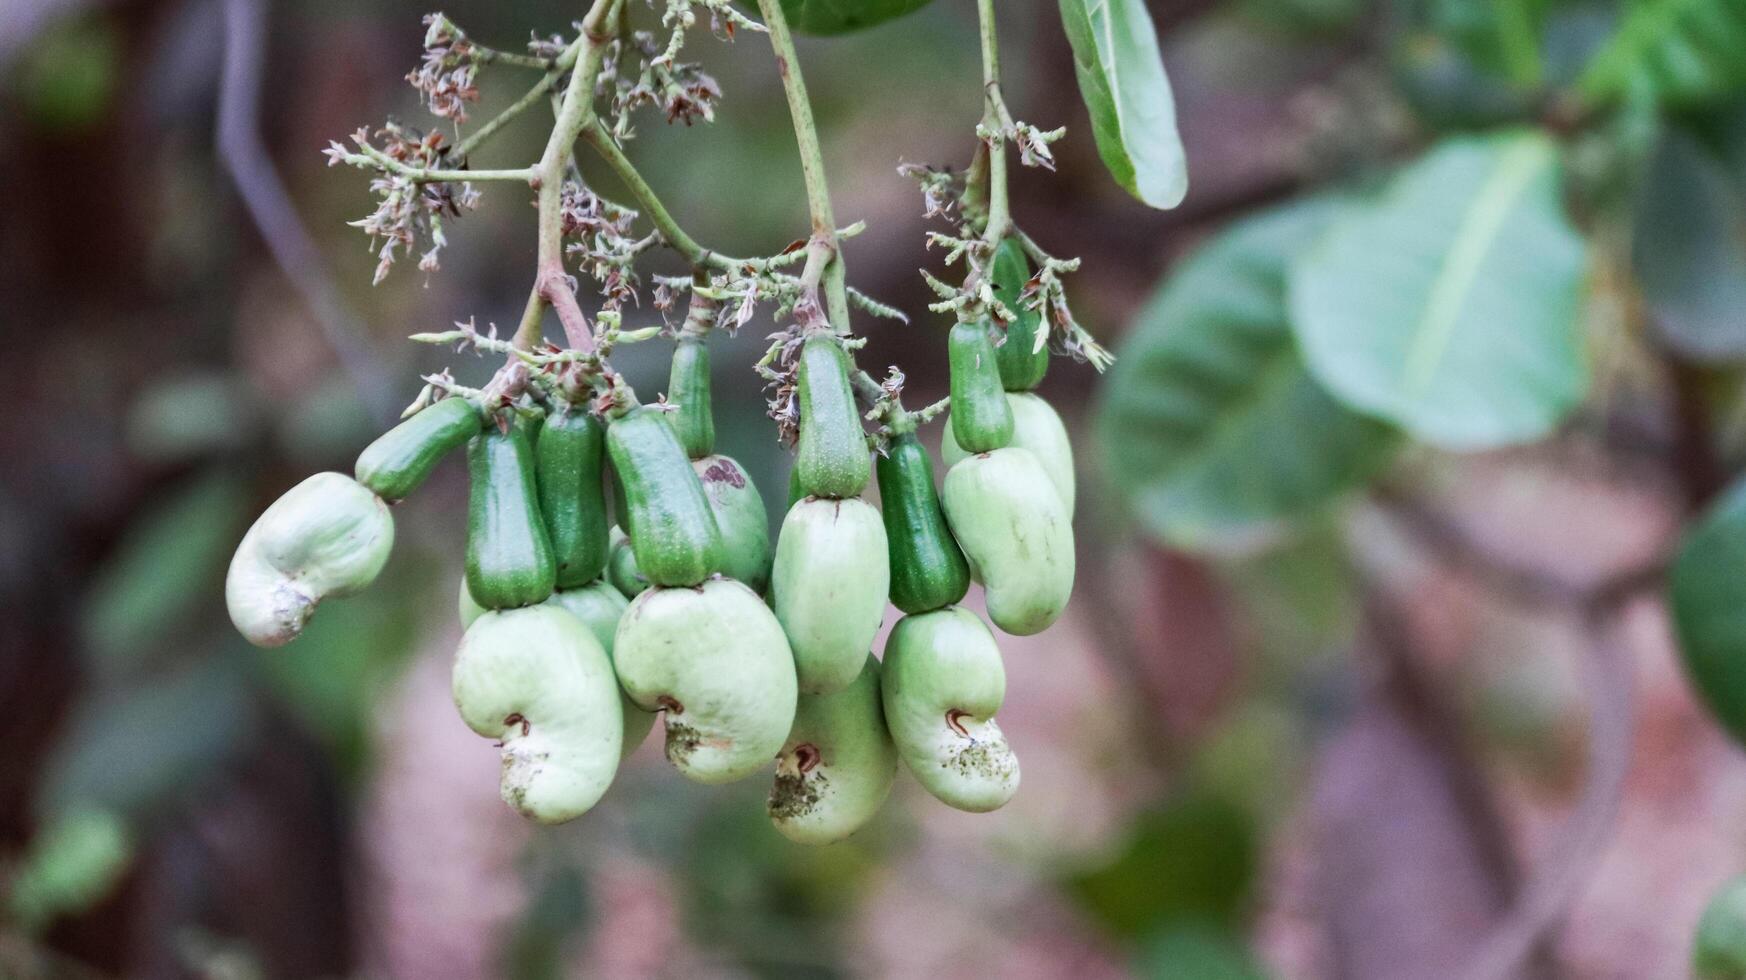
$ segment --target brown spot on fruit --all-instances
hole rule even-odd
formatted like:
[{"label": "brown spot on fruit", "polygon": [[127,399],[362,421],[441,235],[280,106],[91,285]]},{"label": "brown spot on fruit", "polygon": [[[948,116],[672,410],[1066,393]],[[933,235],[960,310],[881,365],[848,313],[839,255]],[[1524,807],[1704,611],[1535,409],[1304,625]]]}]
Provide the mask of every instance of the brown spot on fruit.
[{"label": "brown spot on fruit", "polygon": [[519,725],[521,728],[521,733],[524,737],[529,734],[531,729],[531,722],[519,713],[513,713],[505,717],[503,724],[507,727],[513,727]]},{"label": "brown spot on fruit", "polygon": [[796,746],[794,750],[799,773],[808,773],[817,766],[821,760],[821,751],[811,743],[803,743]]},{"label": "brown spot on fruit", "polygon": [[682,714],[684,710],[683,705],[674,698],[669,695],[661,695],[656,699],[659,706],[670,714]]},{"label": "brown spot on fruit", "polygon": [[706,482],[717,483],[725,483],[735,488],[743,488],[746,484],[746,480],[737,468],[718,461],[707,467],[703,477]]},{"label": "brown spot on fruit", "polygon": [[958,734],[966,738],[970,737],[968,731],[958,722],[962,718],[968,716],[969,712],[959,709],[950,709],[946,714],[946,722],[949,727]]}]

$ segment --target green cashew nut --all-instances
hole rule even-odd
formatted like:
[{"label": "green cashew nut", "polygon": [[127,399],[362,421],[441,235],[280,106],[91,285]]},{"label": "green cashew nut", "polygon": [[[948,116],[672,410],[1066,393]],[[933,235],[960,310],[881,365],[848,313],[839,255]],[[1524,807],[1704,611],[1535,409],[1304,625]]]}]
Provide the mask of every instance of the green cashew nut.
[{"label": "green cashew nut", "polygon": [[730,457],[719,455],[707,455],[693,460],[692,465],[701,482],[722,538],[722,572],[762,594],[769,585],[772,556],[767,513],[760,493],[742,466]]},{"label": "green cashew nut", "polygon": [[[1039,459],[1061,497],[1070,519],[1075,510],[1076,481],[1071,443],[1065,427],[1059,415],[1047,401],[1030,392],[1008,392],[1006,396],[1014,419],[1014,428],[1010,446],[1028,449]],[[941,453],[948,468],[971,454],[961,448],[954,436],[952,427],[948,425],[943,428]]]},{"label": "green cashew nut", "polygon": [[445,456],[464,445],[481,430],[482,418],[478,407],[463,398],[446,398],[424,408],[379,437],[360,454],[355,465],[355,478],[389,503],[404,499],[421,485]]},{"label": "green cashew nut", "polygon": [[925,789],[947,805],[970,812],[987,812],[1003,806],[1016,792],[1020,779],[1019,763],[993,717],[1004,701],[1005,685],[1004,667],[993,635],[974,613],[956,605],[903,618],[894,626],[884,653],[882,699],[886,721],[901,757]]},{"label": "green cashew nut", "polygon": [[988,615],[1006,633],[1029,636],[1047,628],[1060,616],[1070,597],[1076,568],[1071,523],[1060,497],[1034,454],[1026,449],[1011,447],[963,459],[948,470],[941,501],[950,527],[967,557],[973,575],[985,585]]},{"label": "green cashew nut", "polygon": [[465,723],[478,734],[500,741],[502,756],[501,791],[503,800],[524,816],[545,824],[565,822],[587,812],[609,788],[621,757],[623,722],[621,703],[611,662],[600,644],[578,618],[555,605],[541,605],[485,613],[465,632],[451,676],[454,700]]},{"label": "green cashew nut", "polygon": [[839,841],[851,835],[876,813],[890,793],[897,765],[897,750],[886,727],[880,693],[881,664],[869,654],[864,667],[852,685],[832,695],[799,695],[794,724],[777,759],[777,772],[766,808],[777,830],[796,843],[822,845]]},{"label": "green cashew nut", "polygon": [[[613,652],[617,625],[629,603],[622,594],[603,578],[581,587],[556,591],[543,604],[563,608],[578,617],[601,645],[610,659]],[[637,708],[621,690],[620,695],[624,715],[622,755],[626,758],[641,745],[652,728],[655,720],[654,714]],[[470,628],[487,610],[472,599],[464,575],[460,582],[458,605],[463,629]]]},{"label": "green cashew nut", "polygon": [[665,711],[666,756],[685,777],[704,783],[725,783],[752,775],[778,753],[793,723],[797,693],[793,657],[779,623],[757,595],[740,582],[716,577],[696,587],[652,587],[633,600],[620,623],[614,651],[619,681],[635,703],[646,711]]},{"label": "green cashew nut", "polygon": [[633,599],[651,584],[638,568],[634,549],[628,536],[615,524],[610,530],[609,559],[606,578],[618,591],[629,599]]},{"label": "green cashew nut", "polygon": [[800,690],[812,694],[827,694],[842,690],[856,679],[882,622],[889,585],[889,557],[885,528],[878,510],[860,498],[832,499],[809,497],[792,506],[780,532],[772,577],[772,597],[775,614],[792,646]]},{"label": "green cashew nut", "polygon": [[393,521],[386,504],[367,488],[341,473],[323,472],[304,480],[273,503],[246,533],[229,566],[226,583],[226,603],[234,625],[250,642],[263,647],[279,647],[297,638],[323,598],[352,595],[372,583],[389,557],[394,537]]}]

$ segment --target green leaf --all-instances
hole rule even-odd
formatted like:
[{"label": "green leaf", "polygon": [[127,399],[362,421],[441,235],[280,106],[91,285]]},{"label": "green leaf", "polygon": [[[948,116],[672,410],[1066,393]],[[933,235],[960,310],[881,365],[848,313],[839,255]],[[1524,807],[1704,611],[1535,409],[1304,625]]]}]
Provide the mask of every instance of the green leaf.
[{"label": "green leaf", "polygon": [[1675,631],[1688,676],[1713,715],[1737,740],[1746,743],[1746,577],[1740,573],[1746,566],[1746,481],[1736,483],[1684,536],[1674,562],[1669,579],[1670,605]]},{"label": "green leaf", "polygon": [[1556,148],[1540,134],[1526,133],[1501,138],[1451,138],[1395,176],[1382,198],[1344,214],[1317,246],[1292,261],[1288,294],[1292,323],[1310,370],[1332,393],[1355,409],[1394,422],[1426,442],[1451,450],[1476,450],[1530,441],[1549,433],[1580,401],[1588,381],[1577,317],[1585,263],[1585,245],[1562,213]]},{"label": "green leaf", "polygon": [[1064,28],[1073,51],[1080,92],[1090,114],[1095,140],[1102,158],[1117,183],[1151,207],[1167,209],[1177,206],[1186,194],[1188,179],[1185,155],[1177,129],[1173,95],[1160,54],[1156,33],[1143,0],[1059,0]]},{"label": "green leaf", "polygon": [[1746,357],[1746,160],[1736,161],[1733,167],[1691,135],[1678,129],[1664,133],[1638,190],[1632,239],[1632,264],[1645,299],[1655,314],[1652,321],[1665,343],[1687,356],[1702,361]]},{"label": "green leaf", "polygon": [[1579,87],[1584,96],[1599,102],[1616,102],[1628,97],[1645,96],[1666,104],[1690,104],[1705,101],[1746,87],[1746,5],[1737,0],[1635,0],[1609,42],[1597,52],[1580,78]]},{"label": "green leaf", "polygon": [[783,11],[792,29],[802,33],[820,35],[835,35],[868,28],[919,9],[927,4],[930,0],[782,0]]},{"label": "green leaf", "polygon": [[1290,207],[1236,224],[1185,262],[1140,314],[1113,367],[1097,419],[1097,431],[1111,479],[1149,531],[1175,546],[1196,548],[1270,536],[1282,523],[1304,515],[1379,472],[1397,441],[1386,426],[1350,412],[1322,390],[1303,367],[1285,315],[1285,273],[1288,257],[1313,242],[1341,207],[1324,200]]}]

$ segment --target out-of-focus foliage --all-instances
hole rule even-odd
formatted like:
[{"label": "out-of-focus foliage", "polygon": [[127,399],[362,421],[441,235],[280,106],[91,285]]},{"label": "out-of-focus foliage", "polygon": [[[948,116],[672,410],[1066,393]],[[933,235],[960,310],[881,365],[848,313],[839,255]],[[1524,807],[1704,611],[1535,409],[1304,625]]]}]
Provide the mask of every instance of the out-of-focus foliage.
[{"label": "out-of-focus foliage", "polygon": [[1594,58],[1580,80],[1583,93],[1601,102],[1646,97],[1667,103],[1690,104],[1746,89],[1746,9],[1733,0],[1631,0],[1615,33]]},{"label": "out-of-focus foliage", "polygon": [[1286,311],[1286,267],[1292,257],[1317,240],[1345,205],[1333,199],[1296,205],[1233,225],[1183,264],[1140,315],[1105,388],[1099,431],[1114,476],[1132,495],[1137,516],[1159,537],[1181,547],[1202,548],[1267,538],[1283,521],[1300,517],[1371,476],[1387,459],[1395,440],[1387,425],[1354,413],[1329,396],[1304,368]]},{"label": "out-of-focus foliage", "polygon": [[931,0],[782,0],[783,9],[794,29],[805,33],[825,35],[840,34],[872,27],[925,6]]},{"label": "out-of-focus foliage", "polygon": [[1561,211],[1556,150],[1536,134],[1448,142],[1398,175],[1380,198],[1339,217],[1324,239],[1295,259],[1290,276],[1290,317],[1311,372],[1345,403],[1391,421],[1428,443],[1451,449],[1477,449],[1530,441],[1545,435],[1576,405],[1587,382],[1577,315],[1585,249]]}]

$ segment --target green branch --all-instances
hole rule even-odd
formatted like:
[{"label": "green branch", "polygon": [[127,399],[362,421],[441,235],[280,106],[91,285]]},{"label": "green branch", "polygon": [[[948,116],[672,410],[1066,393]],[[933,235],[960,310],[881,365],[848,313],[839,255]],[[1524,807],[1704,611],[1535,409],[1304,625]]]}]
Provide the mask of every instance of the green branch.
[{"label": "green branch", "polygon": [[1010,226],[1008,183],[1008,162],[1005,150],[1005,133],[1010,121],[1000,87],[1000,70],[994,0],[978,0],[981,51],[983,67],[984,112],[979,130],[987,148],[987,207],[983,238],[991,247],[997,245]]}]

